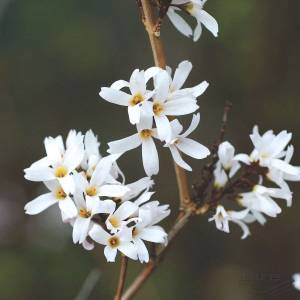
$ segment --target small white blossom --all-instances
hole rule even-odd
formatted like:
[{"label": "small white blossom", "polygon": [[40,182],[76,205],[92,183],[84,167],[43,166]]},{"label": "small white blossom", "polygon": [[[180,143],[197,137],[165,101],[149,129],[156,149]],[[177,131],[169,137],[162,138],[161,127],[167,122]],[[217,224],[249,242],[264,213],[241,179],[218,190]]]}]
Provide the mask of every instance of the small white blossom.
[{"label": "small white blossom", "polygon": [[176,163],[181,167],[191,172],[191,168],[182,158],[179,151],[187,155],[196,159],[203,159],[207,157],[210,153],[209,149],[203,145],[187,137],[196,129],[200,121],[200,113],[194,115],[191,123],[188,129],[183,133],[181,133],[183,129],[182,125],[181,125],[177,119],[173,120],[171,123],[172,133],[171,140],[167,142],[164,147],[168,147],[170,150],[173,158]]},{"label": "small white blossom", "polygon": [[244,239],[251,234],[250,233],[248,226],[245,224],[244,219],[248,214],[249,210],[247,209],[238,212],[234,211],[226,211],[224,207],[222,205],[218,205],[215,215],[208,220],[211,221],[215,221],[216,227],[220,230],[224,232],[229,233],[230,231],[229,226],[229,222],[231,222],[235,223],[240,226],[243,232],[243,234],[241,238]]},{"label": "small white blossom", "polygon": [[[202,31],[202,23],[216,38],[218,35],[218,24],[216,20],[202,8],[207,0],[172,0],[171,5],[168,10],[167,14],[170,20],[178,31],[179,31],[184,35],[188,37],[193,36],[193,40],[196,41],[200,38]],[[197,22],[197,25],[194,31],[194,33],[191,27],[178,13],[181,9],[195,18]]]},{"label": "small white blossom", "polygon": [[297,273],[293,275],[293,286],[296,288],[294,289],[300,290],[300,273]]}]

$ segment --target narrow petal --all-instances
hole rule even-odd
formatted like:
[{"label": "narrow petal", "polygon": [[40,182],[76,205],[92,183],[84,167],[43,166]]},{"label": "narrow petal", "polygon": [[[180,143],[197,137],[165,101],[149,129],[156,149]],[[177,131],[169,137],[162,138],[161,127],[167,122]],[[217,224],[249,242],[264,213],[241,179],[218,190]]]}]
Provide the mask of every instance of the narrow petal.
[{"label": "narrow petal", "polygon": [[138,135],[139,134],[135,134],[133,135],[132,135],[123,139],[118,140],[114,141],[108,143],[109,148],[108,152],[111,153],[121,153],[126,152],[135,148],[136,148],[141,145],[141,141]]},{"label": "narrow petal", "polygon": [[152,138],[149,138],[142,141],[142,153],[143,163],[145,171],[148,176],[156,175],[159,171],[159,159],[156,147],[154,142]]},{"label": "narrow petal", "polygon": [[202,95],[206,90],[208,88],[209,84],[207,81],[203,81],[203,82],[196,86],[192,88],[193,90],[193,95],[194,97],[198,97]]},{"label": "narrow petal", "polygon": [[115,82],[111,85],[111,88],[118,90],[120,90],[125,87],[129,87],[129,82],[128,82],[124,80],[119,80]]},{"label": "narrow petal", "polygon": [[149,261],[149,254],[147,249],[144,243],[141,239],[138,238],[134,240],[134,243],[136,247],[137,251],[138,259],[139,259],[141,263],[148,263]]},{"label": "narrow petal", "polygon": [[40,195],[40,196],[29,202],[24,207],[26,214],[33,215],[37,214],[43,211],[52,205],[57,202],[57,201],[51,192],[46,194]]},{"label": "narrow petal", "polygon": [[158,243],[164,243],[165,239],[167,235],[166,233],[161,227],[157,226],[152,226],[148,228],[144,228],[142,232],[140,233],[139,237],[144,240],[151,242]]},{"label": "narrow petal", "polygon": [[110,234],[105,231],[102,227],[97,224],[94,224],[89,233],[89,236],[96,242],[103,245],[107,245],[108,240],[111,236]]},{"label": "narrow petal", "polygon": [[166,115],[175,116],[177,116],[189,114],[195,112],[199,107],[195,99],[191,97],[184,97],[186,98],[181,98],[174,100],[169,101],[165,103],[164,107],[166,107],[164,111]]},{"label": "narrow petal", "polygon": [[180,63],[175,71],[173,81],[171,87],[172,90],[178,90],[182,87],[189,75],[192,69],[192,63],[188,61],[184,61]]},{"label": "narrow petal", "polygon": [[192,169],[182,158],[178,150],[174,145],[170,145],[169,148],[171,152],[173,158],[176,163],[177,164],[182,168],[188,171],[192,171]]},{"label": "narrow petal", "polygon": [[184,19],[175,12],[175,8],[171,7],[168,10],[167,14],[171,22],[177,30],[187,37],[191,37],[193,33],[192,29],[191,28]]},{"label": "narrow petal", "polygon": [[83,143],[78,143],[78,144],[68,148],[65,153],[63,164],[68,168],[69,172],[73,171],[76,168],[80,165],[84,157],[84,147]]},{"label": "narrow petal", "polygon": [[122,203],[120,207],[114,212],[114,216],[120,220],[124,220],[131,216],[132,215],[138,210],[138,206],[134,203],[129,201],[125,201],[127,202]]},{"label": "narrow petal", "polygon": [[198,159],[202,159],[207,157],[210,153],[209,149],[203,145],[191,139],[187,138],[181,138],[177,144],[178,149],[184,153],[194,158]]},{"label": "narrow petal", "polygon": [[124,254],[126,256],[134,260],[137,260],[138,258],[137,254],[137,250],[133,243],[127,242],[126,243],[122,243],[118,248],[118,250]]},{"label": "narrow petal", "polygon": [[202,9],[199,13],[199,19],[204,26],[216,37],[218,36],[218,24],[214,17],[213,17],[205,11],[203,10]]},{"label": "narrow petal", "polygon": [[58,202],[60,210],[69,218],[71,218],[76,217],[77,213],[77,209],[73,201],[70,197],[66,197],[65,199],[61,200]]},{"label": "narrow petal", "polygon": [[160,140],[165,140],[167,141],[171,139],[171,126],[168,118],[164,115],[159,115],[161,116],[156,116],[154,117],[156,124],[158,136]]},{"label": "narrow petal", "polygon": [[129,190],[129,188],[123,185],[115,185],[111,184],[113,185],[104,185],[100,187],[99,196],[114,197],[121,197],[125,195]]},{"label": "narrow petal", "polygon": [[196,113],[198,114],[194,114],[190,125],[188,129],[180,136],[182,137],[186,137],[190,135],[198,126],[200,122],[200,113]]},{"label": "narrow petal", "polygon": [[128,113],[129,119],[131,124],[135,124],[139,123],[140,119],[141,111],[140,105],[136,105],[132,106],[128,106]]},{"label": "narrow petal", "polygon": [[72,233],[73,238],[73,242],[76,243],[78,242],[81,243],[85,240],[88,234],[88,231],[90,223],[90,219],[88,218],[77,217],[74,223],[73,230],[73,235]]},{"label": "narrow petal", "polygon": [[47,181],[54,180],[55,178],[54,173],[52,168],[48,167],[31,167],[33,168],[28,168],[24,170],[25,174],[24,176],[27,180],[39,182],[42,181]]},{"label": "narrow petal", "polygon": [[117,254],[117,250],[116,248],[112,248],[108,246],[107,245],[104,249],[104,254],[107,260],[107,262],[115,262],[115,259]]},{"label": "narrow petal", "polygon": [[113,88],[102,87],[100,92],[99,94],[102,98],[111,103],[112,103],[124,106],[128,106],[131,98],[131,95]]}]

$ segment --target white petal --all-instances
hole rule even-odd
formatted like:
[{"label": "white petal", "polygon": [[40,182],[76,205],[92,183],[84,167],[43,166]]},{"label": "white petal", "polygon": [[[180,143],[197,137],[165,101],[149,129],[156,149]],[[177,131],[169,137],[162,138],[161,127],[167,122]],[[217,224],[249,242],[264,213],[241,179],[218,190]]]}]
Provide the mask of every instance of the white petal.
[{"label": "white petal", "polygon": [[136,204],[129,201],[125,201],[127,202],[122,203],[119,208],[115,211],[113,215],[120,220],[124,220],[131,216],[132,215],[138,210],[138,206]]},{"label": "white petal", "polygon": [[120,185],[104,185],[100,187],[100,189],[99,196],[114,197],[121,197],[126,194],[129,190],[129,188],[125,186],[118,184]]},{"label": "white petal", "polygon": [[63,141],[61,136],[59,136],[55,138],[49,137],[50,138],[45,138],[44,142],[45,148],[47,155],[48,160],[54,165],[60,162],[62,157],[63,151],[64,153],[64,148]]},{"label": "white petal", "polygon": [[142,153],[143,163],[145,171],[148,176],[156,175],[159,171],[159,159],[156,147],[154,142],[152,138],[149,138],[142,141]]},{"label": "white petal", "polygon": [[290,175],[294,175],[295,176],[299,175],[299,171],[296,167],[292,166],[284,161],[277,159],[272,159],[271,162],[271,166],[276,168]]},{"label": "white petal", "polygon": [[167,14],[170,20],[177,30],[183,34],[184,35],[188,37],[192,36],[193,33],[191,28],[184,19],[175,12],[175,8],[171,7],[169,7]]},{"label": "white petal", "polygon": [[202,34],[202,25],[200,21],[197,21],[197,24],[194,31],[193,36],[193,40],[194,42],[198,41]]},{"label": "white petal", "polygon": [[139,93],[143,95],[144,95],[146,91],[146,85],[145,80],[144,71],[139,71],[137,68],[132,74],[130,80],[130,90],[133,96],[134,95]]},{"label": "white petal", "polygon": [[69,193],[73,194],[75,190],[75,184],[74,179],[72,175],[68,175],[66,176],[58,179],[61,186],[66,194],[70,194]]},{"label": "white petal", "polygon": [[149,261],[149,254],[147,249],[144,243],[141,239],[138,238],[134,240],[134,243],[136,247],[137,251],[138,259],[139,259],[141,263],[148,263]]},{"label": "white petal", "polygon": [[199,12],[199,16],[198,14],[199,19],[204,26],[216,37],[218,36],[218,24],[216,20],[209,14],[206,11],[202,10],[200,11]]},{"label": "white petal", "polygon": [[193,95],[194,97],[198,97],[203,94],[206,90],[208,88],[209,84],[207,81],[203,81],[203,82],[196,86],[192,88],[193,90]]},{"label": "white petal", "polygon": [[73,238],[73,242],[76,243],[78,242],[81,243],[85,240],[88,234],[89,227],[90,223],[90,219],[88,218],[77,217],[74,223],[73,230],[73,235],[72,233]]},{"label": "white petal", "polygon": [[71,218],[76,217],[77,213],[77,209],[73,201],[70,197],[66,197],[65,199],[58,201],[59,207],[64,214],[69,218]]},{"label": "white petal", "polygon": [[176,116],[189,114],[195,112],[199,107],[195,99],[190,97],[185,97],[187,98],[181,98],[174,100],[173,100],[166,102],[164,106],[165,110],[164,111],[166,115]]},{"label": "white petal", "polygon": [[155,193],[153,192],[146,192],[142,194],[134,203],[139,206],[144,203],[150,200],[151,196]]},{"label": "white petal", "polygon": [[124,92],[117,90],[113,88],[102,87],[100,92],[99,94],[102,98],[111,103],[112,103],[124,106],[128,106],[131,98],[131,96]]},{"label": "white petal", "polygon": [[186,137],[192,133],[198,126],[200,122],[200,113],[196,113],[198,114],[194,114],[190,125],[188,129],[180,136],[182,137]]},{"label": "white petal", "polygon": [[103,245],[107,245],[108,240],[111,236],[110,234],[105,231],[102,227],[97,224],[94,224],[89,233],[89,236],[96,242]]},{"label": "white petal", "polygon": [[86,240],[84,241],[83,241],[82,245],[85,250],[90,251],[94,249],[94,243],[90,243]]},{"label": "white petal", "polygon": [[192,69],[192,63],[188,61],[184,61],[180,63],[175,71],[173,81],[171,87],[171,89],[175,90],[179,90],[183,85],[188,77]]},{"label": "white petal", "polygon": [[84,147],[83,143],[78,143],[77,145],[73,145],[66,150],[63,163],[68,169],[69,172],[73,171],[76,168],[80,165],[84,157]]},{"label": "white petal", "polygon": [[184,169],[189,170],[187,171],[192,171],[192,169],[182,158],[178,150],[174,145],[170,145],[169,148],[171,152],[173,158],[176,163],[177,164]]},{"label": "white petal", "polygon": [[165,140],[167,141],[171,139],[171,126],[168,118],[164,115],[159,115],[161,116],[155,116],[154,118],[156,123],[157,131],[158,136],[160,140]]},{"label": "white petal", "polygon": [[128,82],[124,80],[119,80],[115,82],[111,85],[111,88],[118,90],[120,90],[125,87],[129,87],[129,82]]},{"label": "white petal", "polygon": [[151,242],[158,243],[162,243],[164,242],[167,235],[166,233],[161,227],[157,226],[152,226],[148,228],[144,228],[140,234],[139,237],[144,240]]},{"label": "white petal", "polygon": [[203,145],[191,139],[187,138],[180,138],[179,142],[177,144],[178,149],[184,153],[194,158],[199,159],[203,159],[207,157],[210,153],[209,149]]},{"label": "white petal", "polygon": [[107,245],[104,249],[104,254],[108,262],[115,262],[115,259],[117,254],[117,250],[116,248],[112,248],[108,246]]},{"label": "white petal", "polygon": [[248,165],[252,162],[251,161],[249,155],[245,154],[237,154],[234,158],[234,160],[242,162]]},{"label": "white petal", "polygon": [[156,75],[155,80],[155,94],[154,98],[156,101],[163,102],[165,101],[167,97],[169,92],[170,78],[169,74],[164,70],[162,70]]},{"label": "white petal", "polygon": [[136,105],[132,106],[128,106],[128,111],[129,119],[131,124],[135,124],[139,123],[140,119],[141,111],[140,105]]},{"label": "white petal", "polygon": [[111,142],[108,143],[109,148],[108,152],[111,153],[122,153],[133,149],[136,148],[141,145],[141,141],[138,135],[139,134],[136,134],[132,135],[123,139],[118,140]]},{"label": "white petal", "polygon": [[135,246],[132,243],[128,242],[126,243],[122,243],[118,248],[118,250],[124,254],[124,255],[129,257],[130,258],[134,260],[137,260],[138,258],[137,254],[137,250]]},{"label": "white petal", "polygon": [[29,202],[24,207],[26,214],[33,215],[37,214],[43,211],[52,205],[57,202],[57,201],[51,192],[46,194],[40,195],[40,196]]},{"label": "white petal", "polygon": [[42,181],[49,181],[55,179],[54,173],[52,168],[48,167],[31,167],[24,170],[25,174],[24,176],[27,180],[39,182]]},{"label": "white petal", "polygon": [[145,72],[145,81],[147,82],[152,78],[158,74],[158,72],[159,72],[164,69],[162,69],[158,67],[152,67],[148,68]]}]

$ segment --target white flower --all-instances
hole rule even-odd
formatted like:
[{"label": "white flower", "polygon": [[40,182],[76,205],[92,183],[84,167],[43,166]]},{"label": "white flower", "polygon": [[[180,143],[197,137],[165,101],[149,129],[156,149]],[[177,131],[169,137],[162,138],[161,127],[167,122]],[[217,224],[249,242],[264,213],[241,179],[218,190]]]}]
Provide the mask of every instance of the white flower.
[{"label": "white flower", "polygon": [[47,156],[33,164],[29,168],[25,169],[25,178],[32,181],[48,181],[56,179],[58,180],[65,191],[68,191],[72,189],[74,185],[72,177],[72,172],[80,165],[84,155],[83,137],[81,133],[76,133],[75,131],[71,131],[68,136],[66,143],[66,150],[65,150],[61,135],[56,138],[46,138],[44,142]]},{"label": "white flower", "polygon": [[250,233],[248,226],[245,224],[243,219],[248,215],[249,210],[247,209],[238,212],[232,211],[226,211],[224,207],[220,205],[217,206],[215,215],[211,218],[210,217],[209,221],[215,221],[216,227],[220,230],[224,232],[229,233],[230,232],[229,227],[229,222],[231,222],[235,223],[240,226],[243,232],[243,234],[241,238],[244,239],[251,234]]},{"label": "white flower", "polygon": [[98,162],[90,180],[89,180],[81,173],[75,175],[76,186],[79,191],[84,194],[86,198],[111,197],[121,197],[126,194],[129,190],[129,188],[117,182],[112,178],[110,174],[111,170],[113,164],[120,155],[114,154],[101,158],[99,162]]},{"label": "white flower", "polygon": [[210,153],[209,149],[201,144],[187,137],[190,134],[196,129],[200,121],[200,113],[194,115],[191,123],[188,129],[183,133],[181,133],[183,129],[182,125],[181,125],[177,119],[173,120],[171,123],[172,133],[171,140],[166,143],[164,147],[168,147],[170,150],[173,158],[176,163],[181,167],[191,172],[191,168],[182,158],[179,151],[187,155],[197,159],[202,159],[208,156]]},{"label": "white flower", "polygon": [[156,147],[152,137],[156,137],[156,130],[152,128],[153,120],[152,116],[149,118],[142,118],[137,125],[137,133],[130,136],[126,138],[108,143],[109,148],[108,152],[113,154],[116,153],[123,153],[138,147],[142,145],[142,156],[144,168],[147,175],[150,176],[157,174],[159,171],[159,159]]},{"label": "white flower", "polygon": [[[174,26],[179,31],[184,35],[189,37],[193,36],[193,40],[196,41],[200,38],[202,31],[202,23],[216,38],[218,35],[218,24],[216,20],[209,14],[203,10],[204,3],[208,0],[172,0],[171,5],[168,10],[167,14]],[[197,19],[197,25],[193,33],[192,29],[182,17],[176,13],[181,10],[186,12]]]},{"label": "white flower", "polygon": [[258,131],[258,127],[254,125],[253,132],[250,137],[254,145],[254,149],[250,155],[244,154],[239,154],[234,158],[247,164],[258,162],[260,166],[268,168],[273,171],[281,171],[286,175],[293,176],[300,179],[300,169],[293,166],[289,164],[289,160],[282,160],[286,154],[285,149],[292,138],[292,134],[286,131],[282,131],[276,136],[271,129],[261,136]]},{"label": "white flower", "polygon": [[215,186],[218,188],[224,187],[228,180],[228,177],[232,178],[240,168],[240,165],[238,161],[234,159],[235,157],[235,151],[234,147],[228,142],[226,141],[222,143],[221,143],[218,148],[218,156],[219,160],[216,165],[214,172],[215,180]]},{"label": "white flower", "polygon": [[293,275],[293,286],[296,288],[294,289],[300,290],[300,273],[297,273]]},{"label": "white flower", "polygon": [[[193,88],[180,90],[186,79],[190,71],[192,66],[190,62],[184,61],[176,69],[173,81],[167,71],[162,70],[154,77],[154,84],[155,92],[153,98],[153,104],[152,109],[157,129],[158,137],[162,140],[169,140],[171,135],[171,129],[170,122],[167,116],[177,116],[189,114],[195,112],[199,107],[195,96],[194,95],[195,91]],[[202,94],[208,86],[206,82],[202,86]],[[199,91],[199,86],[196,90]]]},{"label": "white flower", "polygon": [[128,228],[124,228],[116,234],[112,235],[107,232],[99,225],[95,224],[89,233],[90,237],[96,242],[105,245],[104,254],[108,262],[114,262],[117,254],[117,249],[121,252],[126,256],[134,260],[137,260],[137,252],[136,248],[132,242],[132,230]]},{"label": "white flower", "polygon": [[127,201],[123,203],[115,210],[116,204],[110,214],[107,218],[105,223],[108,230],[109,228],[110,232],[115,233],[120,230],[128,224],[128,223],[137,221],[137,219],[135,218],[131,218],[138,209],[138,207],[135,203],[128,201]]},{"label": "white flower", "polygon": [[[139,123],[142,113],[147,110],[151,112],[151,108],[148,101],[154,93],[150,91],[147,91],[146,86],[147,82],[156,72],[159,68],[151,68],[146,71],[147,72],[136,69],[132,74],[129,82],[124,81],[120,80],[116,82],[110,87],[102,87],[99,95],[104,99],[109,102],[120,105],[128,107],[128,112],[130,121],[133,125]],[[128,94],[120,90],[125,87],[129,88],[131,94]]]},{"label": "white flower", "polygon": [[286,200],[289,207],[291,205],[292,197],[290,191],[278,188],[268,188],[260,185],[256,185],[251,192],[243,193],[239,195],[238,201],[242,206],[246,207],[252,211],[257,211],[265,214],[271,217],[277,217],[277,215],[281,213],[281,209],[278,205],[271,197],[277,198],[281,198]]},{"label": "white flower", "polygon": [[74,193],[74,200],[76,204],[77,210],[77,215],[74,220],[70,220],[70,224],[73,224],[73,233],[72,235],[74,243],[78,243],[82,244],[86,239],[93,223],[92,219],[94,215],[102,213],[106,214],[110,213],[114,203],[113,201],[109,200],[99,201],[101,200],[89,197],[85,199],[81,193]]},{"label": "white flower", "polygon": [[26,214],[33,215],[37,214],[43,211],[54,204],[58,203],[60,210],[69,218],[74,218],[77,214],[77,210],[75,205],[73,201],[70,196],[70,193],[74,193],[73,189],[69,191],[64,190],[57,180],[49,181],[44,183],[51,192],[39,196],[25,205],[25,210]]}]

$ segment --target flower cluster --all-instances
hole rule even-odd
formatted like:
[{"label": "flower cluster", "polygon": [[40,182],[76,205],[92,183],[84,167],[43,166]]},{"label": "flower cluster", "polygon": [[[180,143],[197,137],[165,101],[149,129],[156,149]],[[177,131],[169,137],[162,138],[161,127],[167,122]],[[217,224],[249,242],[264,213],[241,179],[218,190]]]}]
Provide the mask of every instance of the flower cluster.
[{"label": "flower cluster", "polygon": [[85,249],[90,250],[94,247],[93,241],[105,245],[104,253],[108,261],[114,261],[118,250],[132,259],[138,259],[142,262],[148,262],[149,255],[144,242],[163,243],[167,242],[167,235],[162,227],[156,224],[169,215],[170,211],[167,205],[160,205],[158,201],[149,201],[153,193],[148,191],[154,184],[150,177],[145,177],[129,184],[125,184],[125,177],[116,163],[121,154],[113,154],[103,157],[99,151],[100,142],[90,129],[84,136],[79,132],[72,130],[67,137],[65,146],[61,135],[55,138],[49,137],[44,140],[46,153],[45,157],[32,164],[29,168],[25,169],[25,178],[32,181],[43,182],[49,191],[39,196],[25,205],[26,214],[35,215],[53,205],[58,204],[63,221],[70,224],[73,228],[73,242],[82,244]]},{"label": "flower cluster", "polygon": [[[242,239],[246,237],[250,234],[247,224],[256,221],[263,225],[266,221],[265,216],[275,217],[283,211],[274,199],[282,199],[286,201],[288,207],[292,206],[292,193],[286,181],[300,181],[300,167],[295,167],[290,164],[294,151],[293,145],[289,145],[293,134],[283,131],[276,135],[270,130],[262,135],[259,134],[258,127],[255,126],[250,137],[255,149],[249,155],[245,154],[239,154],[235,155],[235,149],[229,142],[225,142],[219,145],[218,152],[218,161],[215,166],[214,175],[214,187],[212,193],[213,205],[217,206],[215,215],[209,221],[215,221],[218,229],[229,233],[229,221],[236,223],[241,226],[243,233]],[[224,195],[231,200],[234,200],[239,206],[243,208],[241,211],[234,211],[226,210],[219,202]],[[239,170],[241,175],[234,179],[235,176]]]},{"label": "flower cluster", "polygon": [[[207,0],[172,0],[169,8],[167,14],[170,20],[177,30],[187,37],[193,37],[193,40],[196,41],[200,38],[202,31],[202,23],[216,38],[218,35],[218,24],[216,20],[202,8]],[[191,27],[177,12],[182,11],[195,18],[197,22],[197,25],[194,30]]]},{"label": "flower cluster", "polygon": [[[170,148],[169,149],[175,162],[184,169],[191,171],[191,167],[182,159],[180,152],[197,159],[202,159],[206,157],[210,154],[209,149],[188,137],[197,127],[200,121],[200,114],[195,114],[188,129],[183,133],[183,128],[178,119],[174,119],[174,117],[194,113],[199,107],[197,103],[197,97],[203,94],[208,87],[208,83],[205,81],[191,88],[182,88],[192,68],[192,64],[188,61],[183,61],[178,65],[173,77],[170,67],[165,70],[157,67],[152,67],[146,70],[134,70],[128,82],[124,80],[119,80],[115,82],[109,87],[102,87],[99,95],[108,102],[128,107],[129,122],[136,126],[137,133],[125,138],[108,143],[109,147],[108,152],[112,154],[122,153],[141,146],[144,169],[148,176],[156,175],[159,171],[159,159],[154,139],[164,142],[164,147]],[[148,89],[150,79],[153,81],[153,89]]]}]

